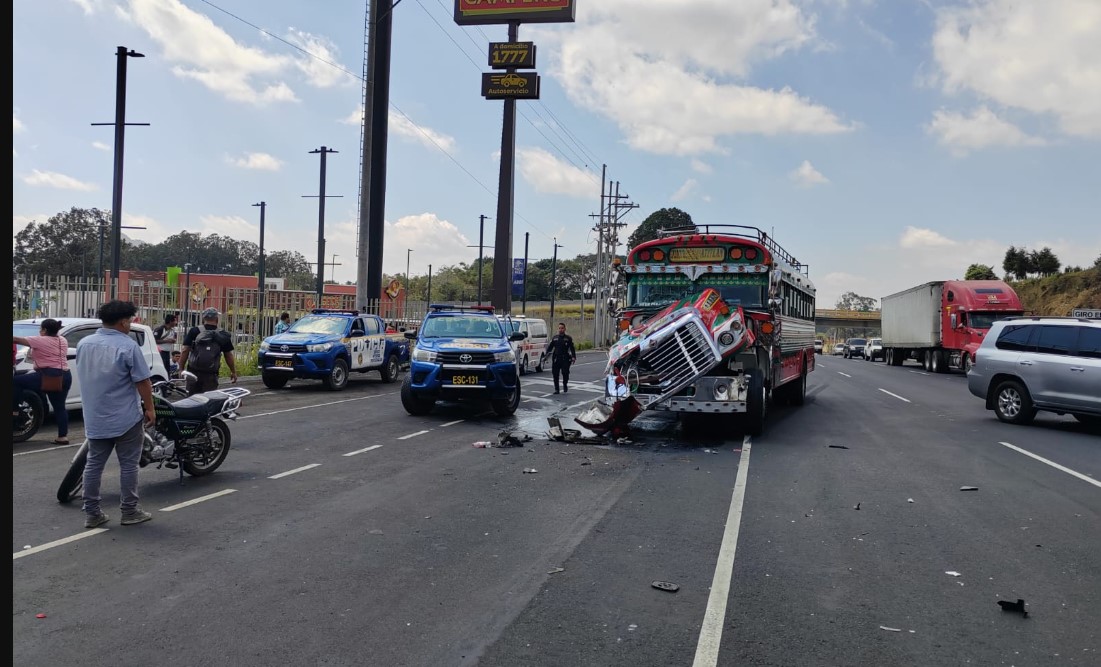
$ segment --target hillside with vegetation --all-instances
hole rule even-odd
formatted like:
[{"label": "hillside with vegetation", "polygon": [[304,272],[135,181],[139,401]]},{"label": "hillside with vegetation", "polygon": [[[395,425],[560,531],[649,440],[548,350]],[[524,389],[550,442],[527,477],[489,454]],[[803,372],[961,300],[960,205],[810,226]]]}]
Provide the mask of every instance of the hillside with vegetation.
[{"label": "hillside with vegetation", "polygon": [[1027,314],[1067,316],[1074,308],[1101,309],[1101,263],[1088,269],[1026,279],[1010,283],[1018,295]]}]

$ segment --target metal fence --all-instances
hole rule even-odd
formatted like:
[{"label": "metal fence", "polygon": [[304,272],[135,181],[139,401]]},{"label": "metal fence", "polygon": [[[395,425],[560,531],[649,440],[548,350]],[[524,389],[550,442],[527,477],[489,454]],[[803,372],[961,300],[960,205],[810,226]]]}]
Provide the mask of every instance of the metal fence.
[{"label": "metal fence", "polygon": [[[154,327],[162,323],[166,314],[176,314],[184,327],[199,326],[202,310],[215,307],[221,314],[220,326],[242,340],[261,339],[272,334],[282,312],[288,312],[293,322],[316,308],[316,294],[312,292],[267,289],[264,293],[264,309],[259,308],[259,288],[228,288],[213,286],[200,292],[181,286],[169,286],[160,281],[131,280],[128,291],[121,292],[118,298],[133,302],[138,308],[137,321]],[[105,283],[101,280],[53,276],[15,276],[13,280],[13,319],[52,317],[58,319],[95,317],[97,309],[106,299]],[[380,315],[395,329],[416,327],[424,316],[428,305],[422,301],[397,304],[374,299],[367,304],[366,312]],[[328,309],[355,310],[355,296],[351,294],[324,294],[321,306]]]}]

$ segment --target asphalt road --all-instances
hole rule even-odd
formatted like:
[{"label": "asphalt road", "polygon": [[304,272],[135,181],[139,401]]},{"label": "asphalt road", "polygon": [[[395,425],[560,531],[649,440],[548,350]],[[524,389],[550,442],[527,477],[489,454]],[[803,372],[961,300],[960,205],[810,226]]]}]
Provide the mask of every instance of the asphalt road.
[{"label": "asphalt road", "polygon": [[[447,403],[425,418],[403,412],[395,385],[359,375],[339,394],[303,381],[276,392],[252,382],[226,464],[211,477],[179,479],[177,471],[142,469],[142,503],[156,518],[133,528],[118,525],[117,466],[111,463],[104,481],[104,506],[113,519],[103,530],[83,531],[79,505],[58,505],[53,495],[75,449],[51,447],[52,425],[13,449],[13,664],[18,665],[849,665],[1099,665],[1101,654],[1101,438],[1070,419],[1041,415],[1031,428],[1003,425],[968,393],[963,375],[929,376],[918,370],[825,356],[811,378],[805,407],[773,409],[764,435],[750,440],[728,422],[709,422],[687,433],[662,414],[637,421],[631,443],[609,446],[552,442],[545,437],[548,415],[570,420],[600,392],[601,353],[582,353],[569,394],[551,395],[549,373],[524,376],[524,402],[514,419],[498,419],[477,406]],[[522,448],[474,448],[504,430],[533,436]],[[1029,617],[1002,611],[997,601],[1025,599]],[[652,587],[657,580],[678,585],[676,593]],[[70,438],[81,435],[78,415]]]}]

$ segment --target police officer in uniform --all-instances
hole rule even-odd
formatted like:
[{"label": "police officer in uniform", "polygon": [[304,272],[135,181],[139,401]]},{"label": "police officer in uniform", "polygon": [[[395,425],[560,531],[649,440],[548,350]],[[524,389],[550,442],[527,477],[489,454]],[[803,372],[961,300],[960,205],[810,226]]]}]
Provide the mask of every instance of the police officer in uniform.
[{"label": "police officer in uniform", "polygon": [[559,380],[560,374],[562,379],[562,392],[568,392],[568,385],[570,369],[570,365],[576,361],[576,353],[572,337],[566,333],[566,324],[559,322],[558,327],[558,333],[548,341],[544,354],[550,354],[552,361],[552,371],[555,390],[554,394],[559,394]]}]

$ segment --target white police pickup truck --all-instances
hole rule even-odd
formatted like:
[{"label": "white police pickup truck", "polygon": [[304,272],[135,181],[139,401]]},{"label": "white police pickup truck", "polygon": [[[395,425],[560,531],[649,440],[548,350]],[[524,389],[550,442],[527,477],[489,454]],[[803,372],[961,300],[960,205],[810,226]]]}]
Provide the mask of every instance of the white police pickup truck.
[{"label": "white police pickup truck", "polygon": [[394,382],[401,371],[409,368],[409,345],[403,338],[386,333],[385,321],[376,315],[341,310],[315,309],[292,325],[288,331],[265,338],[260,347],[258,363],[265,386],[275,389],[284,387],[291,378],[320,379],[328,390],[340,391],[347,386],[350,372],[379,371],[383,382]]}]

